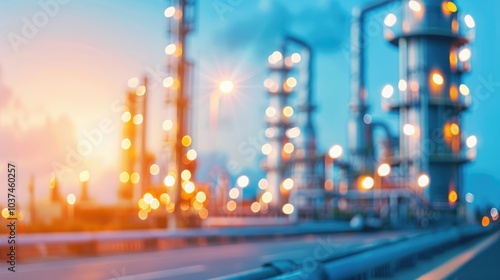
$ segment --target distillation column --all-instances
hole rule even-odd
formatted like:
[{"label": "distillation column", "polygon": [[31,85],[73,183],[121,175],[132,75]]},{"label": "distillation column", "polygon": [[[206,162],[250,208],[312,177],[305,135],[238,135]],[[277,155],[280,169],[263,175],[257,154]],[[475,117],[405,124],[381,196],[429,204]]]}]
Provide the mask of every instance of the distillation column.
[{"label": "distillation column", "polygon": [[167,102],[175,113],[175,121],[169,120],[172,128],[169,131],[172,141],[170,149],[169,174],[173,179],[174,183],[171,195],[175,204],[174,212],[175,216],[169,214],[168,226],[171,230],[177,228],[177,223],[181,218],[181,214],[180,205],[182,201],[181,195],[184,181],[181,178],[180,174],[185,170],[194,170],[195,162],[187,157],[187,152],[192,143],[192,139],[189,133],[190,88],[193,64],[188,59],[186,54],[188,41],[188,35],[194,30],[196,14],[196,0],[168,0],[168,6],[163,13],[167,19],[167,33],[170,41],[164,50],[167,57],[167,71],[169,75],[163,82],[163,86],[168,89],[167,96]]},{"label": "distillation column", "polygon": [[288,111],[292,109],[288,104],[288,98],[293,88],[287,86],[287,78],[291,69],[291,65],[286,65],[285,61],[286,49],[284,46],[281,51],[275,51],[269,58],[271,77],[265,81],[265,85],[268,91],[269,97],[269,106],[266,110],[268,128],[265,135],[269,138],[269,143],[265,144],[262,149],[267,156],[267,160],[265,166],[267,172],[268,190],[272,195],[272,199],[269,204],[271,212],[277,212],[281,208],[284,202],[281,193],[281,187],[285,177],[286,166],[290,157],[291,151],[285,151],[285,146],[290,147],[291,143],[286,134],[287,129],[291,127]]},{"label": "distillation column", "polygon": [[464,154],[464,140],[462,136],[461,113],[469,107],[468,89],[461,81],[463,73],[469,71],[470,49],[466,46],[470,41],[465,34],[469,29],[467,25],[459,22],[458,9],[454,1],[418,0],[402,0],[401,15],[397,17],[391,13],[386,19],[386,37],[390,42],[399,47],[400,66],[399,101],[395,108],[399,111],[401,131],[400,144],[400,162],[403,173],[407,176],[404,186],[412,189],[424,199],[434,209],[442,210],[454,216],[455,210],[462,197],[460,193],[462,183],[461,165],[468,161]]},{"label": "distillation column", "polygon": [[374,167],[374,163],[373,130],[370,118],[367,114],[369,108],[367,102],[366,73],[365,52],[367,47],[365,37],[365,18],[372,12],[395,1],[396,0],[384,0],[366,5],[359,9],[354,9],[353,12],[351,26],[351,42],[350,46],[351,58],[351,89],[350,112],[350,118],[348,123],[350,164],[349,187],[352,189],[357,190],[360,184],[360,180],[367,176],[373,175]]}]

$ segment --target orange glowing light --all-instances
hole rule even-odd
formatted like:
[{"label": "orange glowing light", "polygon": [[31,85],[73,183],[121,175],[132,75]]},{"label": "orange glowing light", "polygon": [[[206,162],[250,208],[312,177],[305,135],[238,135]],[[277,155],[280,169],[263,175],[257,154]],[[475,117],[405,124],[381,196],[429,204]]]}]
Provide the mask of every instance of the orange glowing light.
[{"label": "orange glowing light", "polygon": [[227,209],[227,210],[231,212],[235,210],[237,205],[236,206],[236,202],[232,200],[231,200],[229,201],[228,201],[226,205]]},{"label": "orange glowing light", "polygon": [[410,84],[410,90],[413,92],[418,92],[419,90],[419,86],[418,82],[412,81]]},{"label": "orange glowing light", "polygon": [[325,186],[325,190],[330,191],[332,191],[334,188],[334,184],[332,179],[328,179],[325,181],[324,188]]},{"label": "orange glowing light", "polygon": [[291,143],[286,143],[283,148],[283,151],[288,154],[291,154],[294,150],[294,145]]},{"label": "orange glowing light", "polygon": [[129,173],[128,173],[124,171],[125,172],[120,173],[119,178],[122,183],[124,183],[128,182],[130,178]]},{"label": "orange glowing light", "polygon": [[443,76],[440,72],[436,70],[431,72],[429,77],[430,83],[429,81],[429,86],[432,93],[437,94],[441,92],[442,92],[444,83],[445,83],[445,80]]},{"label": "orange glowing light", "polygon": [[283,110],[283,115],[286,117],[291,117],[294,113],[294,111],[292,107],[290,106],[286,106]]},{"label": "orange glowing light", "polygon": [[171,202],[171,198],[170,197],[167,193],[164,193],[160,195],[160,201],[165,204],[169,204]]},{"label": "orange glowing light", "polygon": [[200,208],[199,215],[202,220],[203,220],[208,218],[209,214],[208,210],[206,208],[202,208],[201,210]]},{"label": "orange glowing light", "polygon": [[187,147],[191,145],[192,141],[191,137],[188,135],[184,135],[181,141],[181,142],[183,146]]},{"label": "orange glowing light", "polygon": [[254,213],[258,213],[260,210],[260,203],[256,202],[253,202],[251,205],[251,211]]},{"label": "orange glowing light", "polygon": [[432,81],[437,85],[443,85],[444,81],[444,79],[442,75],[438,73],[434,73],[432,76]]},{"label": "orange glowing light", "polygon": [[203,192],[201,191],[197,193],[196,196],[196,200],[200,202],[201,203],[205,202],[207,197],[206,198],[206,194]]},{"label": "orange glowing light", "polygon": [[481,223],[483,227],[487,227],[490,223],[490,221],[489,217],[485,216],[482,218],[482,222]]},{"label": "orange glowing light", "polygon": [[146,211],[142,210],[141,209],[138,213],[138,217],[142,220],[146,220],[148,216],[148,213]]},{"label": "orange glowing light", "polygon": [[460,131],[460,129],[458,125],[454,123],[452,125],[451,123],[450,130],[451,134],[455,136],[459,135]]},{"label": "orange glowing light", "polygon": [[449,11],[453,13],[457,12],[458,10],[457,6],[456,5],[456,4],[451,1],[449,1],[446,5],[446,6],[448,10]]},{"label": "orange glowing light", "polygon": [[454,85],[450,87],[450,99],[454,102],[456,102],[458,99],[459,94],[458,93],[458,88]]},{"label": "orange glowing light", "polygon": [[150,171],[151,175],[157,175],[159,173],[160,169],[158,165],[156,164],[152,164],[150,167]]},{"label": "orange glowing light", "polygon": [[190,194],[194,192],[195,188],[195,186],[193,182],[189,181],[185,183],[183,187],[184,191],[188,194]]},{"label": "orange glowing light", "polygon": [[453,19],[451,27],[452,27],[452,31],[455,35],[456,34],[459,32],[459,25],[457,20],[455,19]]},{"label": "orange glowing light", "polygon": [[458,197],[458,196],[456,192],[457,191],[451,190],[453,191],[450,191],[448,198],[450,203],[455,203],[457,201]]},{"label": "orange glowing light", "polygon": [[190,180],[192,175],[190,171],[188,170],[184,170],[181,172],[181,176],[182,180],[186,181]]},{"label": "orange glowing light", "polygon": [[139,173],[135,172],[131,174],[130,177],[130,181],[134,184],[138,183],[140,179],[140,177]]},{"label": "orange glowing light", "polygon": [[454,71],[456,71],[457,67],[458,59],[457,55],[457,51],[456,47],[452,47],[451,52],[450,50],[449,58],[451,69]]}]

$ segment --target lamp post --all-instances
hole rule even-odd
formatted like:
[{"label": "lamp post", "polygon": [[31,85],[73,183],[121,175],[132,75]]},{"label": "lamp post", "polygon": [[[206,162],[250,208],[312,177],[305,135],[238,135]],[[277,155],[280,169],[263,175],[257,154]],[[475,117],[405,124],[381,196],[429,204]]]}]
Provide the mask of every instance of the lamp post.
[{"label": "lamp post", "polygon": [[[334,160],[337,159],[342,156],[343,152],[342,146],[338,145],[333,145],[329,150],[327,154],[325,154],[324,166],[325,168],[324,172],[325,174],[325,189],[331,188],[333,191],[334,187]],[[331,185],[327,185],[330,179],[331,177]]]},{"label": "lamp post", "polygon": [[217,129],[218,116],[219,104],[219,99],[221,95],[225,95],[230,94],[234,91],[234,85],[232,81],[228,80],[224,80],[218,84],[218,89],[212,92],[210,96],[210,117],[209,124],[211,136],[210,138],[213,146],[216,149]]},{"label": "lamp post", "polygon": [[243,218],[243,203],[244,199],[243,194],[243,189],[248,186],[249,182],[249,178],[247,176],[243,175],[239,177],[238,176],[237,183],[237,187],[240,187],[241,189],[241,215]]},{"label": "lamp post", "polygon": [[[389,164],[385,163],[383,163],[377,168],[377,172],[374,175],[375,180],[378,181],[378,187],[379,193],[378,191],[379,197],[379,208],[381,208],[382,200],[381,196],[383,184],[383,177],[385,177],[389,175],[391,171],[391,167]],[[375,198],[374,200],[374,205],[375,203]]]},{"label": "lamp post", "polygon": [[87,201],[89,200],[88,191],[88,187],[87,185],[90,178],[90,174],[89,171],[82,171],[79,175],[79,179],[81,183],[81,201]]},{"label": "lamp post", "polygon": [[76,196],[72,193],[70,193],[67,197],[67,202],[69,206],[69,219],[72,223],[73,222],[74,216],[74,205],[76,201]]}]

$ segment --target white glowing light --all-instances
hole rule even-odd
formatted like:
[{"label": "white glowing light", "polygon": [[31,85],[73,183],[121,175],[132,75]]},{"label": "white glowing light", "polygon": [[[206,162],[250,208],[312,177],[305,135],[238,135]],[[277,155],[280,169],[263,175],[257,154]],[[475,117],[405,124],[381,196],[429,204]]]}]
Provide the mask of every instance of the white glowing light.
[{"label": "white glowing light", "polygon": [[470,28],[474,28],[476,26],[475,21],[471,15],[465,15],[464,20],[466,25]]},{"label": "white glowing light", "polygon": [[474,148],[477,144],[478,141],[476,136],[472,135],[467,138],[466,143],[468,148]]},{"label": "white glowing light", "polygon": [[244,188],[244,187],[248,186],[249,182],[249,180],[248,176],[244,175],[243,175],[239,177],[238,177],[237,181],[237,185],[240,187]]},{"label": "white glowing light", "polygon": [[291,128],[286,131],[287,138],[288,137],[290,138],[293,139],[299,136],[301,132],[301,131],[299,127],[293,127],[295,128]]},{"label": "white glowing light", "polygon": [[291,59],[293,63],[299,63],[301,60],[301,55],[297,53],[293,53],[295,54],[292,54]]},{"label": "white glowing light", "polygon": [[408,3],[410,9],[416,12],[420,12],[422,9],[422,5],[418,1],[412,0]]},{"label": "white glowing light", "polygon": [[387,98],[387,99],[392,97],[394,93],[394,87],[391,85],[386,85],[382,90],[382,97]]},{"label": "white glowing light", "polygon": [[331,147],[328,152],[329,157],[333,159],[339,158],[342,154],[343,152],[343,148],[339,145],[335,145]]},{"label": "white glowing light", "polygon": [[464,96],[468,96],[470,94],[470,90],[468,86],[464,84],[461,84],[459,87],[459,89],[460,93]]},{"label": "white glowing light", "polygon": [[165,53],[168,55],[170,55],[174,54],[177,48],[178,47],[174,44],[171,44],[167,45],[165,49]]},{"label": "white glowing light", "polygon": [[423,188],[428,186],[430,182],[430,179],[428,175],[424,174],[423,174],[418,177],[417,183],[419,187]]},{"label": "white glowing light", "polygon": [[465,62],[469,60],[471,58],[472,54],[471,50],[468,48],[464,48],[464,49],[460,51],[458,56],[459,56],[460,61]]},{"label": "white glowing light", "polygon": [[406,81],[402,79],[402,80],[399,81],[398,86],[399,90],[401,91],[405,91],[407,88],[407,83]]},{"label": "white glowing light", "polygon": [[289,215],[293,213],[294,211],[294,206],[292,204],[288,203],[286,204],[282,207],[282,209],[283,213],[287,215]]},{"label": "white glowing light", "polygon": [[167,8],[166,8],[164,12],[164,16],[168,18],[169,18],[175,15],[176,10],[175,7],[171,6]]},{"label": "white glowing light", "polygon": [[389,27],[391,27],[395,25],[397,21],[397,19],[396,15],[395,15],[391,13],[387,15],[384,20],[384,24]]},{"label": "white glowing light", "polygon": [[474,195],[471,193],[467,193],[465,196],[465,198],[466,202],[471,203],[474,201]]},{"label": "white glowing light", "polygon": [[405,135],[410,136],[414,135],[415,133],[415,127],[413,125],[409,124],[405,124],[403,127],[403,131]]},{"label": "white glowing light", "polygon": [[227,94],[232,92],[234,88],[234,84],[231,81],[227,80],[220,83],[219,88],[220,89],[222,93]]},{"label": "white glowing light", "polygon": [[240,193],[238,189],[236,188],[232,188],[229,192],[229,196],[231,199],[235,199],[238,198]]},{"label": "white glowing light", "polygon": [[383,164],[382,164],[378,167],[377,172],[379,176],[384,177],[390,174],[391,170],[391,166],[389,164],[385,163]]}]

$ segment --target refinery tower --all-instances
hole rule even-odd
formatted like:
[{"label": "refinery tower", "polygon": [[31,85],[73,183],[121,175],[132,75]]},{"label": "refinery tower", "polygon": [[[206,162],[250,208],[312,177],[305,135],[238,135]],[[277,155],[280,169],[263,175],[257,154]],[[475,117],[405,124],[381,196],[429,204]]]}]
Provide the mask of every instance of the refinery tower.
[{"label": "refinery tower", "polygon": [[[392,100],[390,108],[399,114],[400,128],[399,157],[395,160],[405,177],[404,186],[415,190],[432,209],[440,210],[454,214],[459,209],[463,198],[461,166],[474,157],[473,138],[467,139],[463,127],[461,114],[470,106],[469,88],[462,82],[462,75],[470,70],[471,51],[468,45],[474,34],[474,22],[471,16],[460,14],[455,1],[415,0],[401,2],[400,14],[389,14],[385,19],[385,37],[390,43],[399,48],[399,96],[390,97],[390,88],[384,88],[383,96]],[[472,150],[467,150],[467,141],[469,146]]]}]

